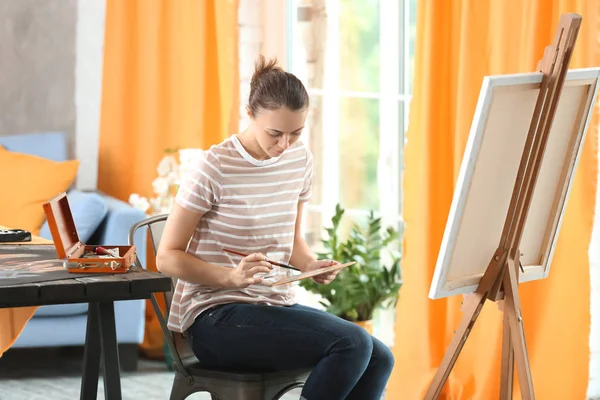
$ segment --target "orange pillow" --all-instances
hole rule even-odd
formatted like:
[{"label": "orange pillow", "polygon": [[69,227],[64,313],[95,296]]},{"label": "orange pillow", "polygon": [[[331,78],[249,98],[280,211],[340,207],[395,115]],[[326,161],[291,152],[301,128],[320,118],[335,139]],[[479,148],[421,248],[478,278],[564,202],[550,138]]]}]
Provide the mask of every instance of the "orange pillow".
[{"label": "orange pillow", "polygon": [[80,161],[73,160],[62,162],[58,162],[31,155],[8,151],[0,145],[0,225],[12,228],[26,229],[37,236],[46,218],[43,208],[43,204],[55,196],[69,189],[76,177]]}]

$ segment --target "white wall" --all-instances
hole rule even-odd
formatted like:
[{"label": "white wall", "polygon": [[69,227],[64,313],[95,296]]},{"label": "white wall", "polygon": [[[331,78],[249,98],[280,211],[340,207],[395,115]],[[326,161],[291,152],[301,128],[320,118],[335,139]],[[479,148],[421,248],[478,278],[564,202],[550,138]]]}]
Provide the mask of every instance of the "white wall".
[{"label": "white wall", "polygon": [[261,0],[241,0],[239,4],[238,15],[239,42],[238,47],[239,63],[240,85],[240,111],[239,127],[240,131],[244,130],[249,121],[246,110],[247,101],[250,91],[250,84],[254,68],[254,62],[261,51],[263,41],[262,34],[262,24],[260,15],[261,11]]},{"label": "white wall", "polygon": [[104,34],[105,14],[105,0],[78,0],[76,45],[75,90],[76,123],[75,132],[75,157],[80,160],[80,166],[76,183],[76,187],[83,190],[92,190],[97,189],[98,158],[100,119],[101,89],[102,83]]},{"label": "white wall", "polygon": [[238,12],[239,43],[238,47],[239,55],[240,87],[240,110],[239,129],[244,130],[249,121],[246,110],[247,101],[250,91],[250,84],[254,69],[254,64],[260,53],[266,57],[277,57],[279,65],[286,69],[286,1],[280,0],[240,0]]}]

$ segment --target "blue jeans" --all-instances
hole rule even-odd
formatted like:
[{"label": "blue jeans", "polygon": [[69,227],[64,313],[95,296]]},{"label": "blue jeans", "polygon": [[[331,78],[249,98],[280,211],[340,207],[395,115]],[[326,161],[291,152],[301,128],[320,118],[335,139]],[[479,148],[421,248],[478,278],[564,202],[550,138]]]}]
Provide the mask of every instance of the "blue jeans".
[{"label": "blue jeans", "polygon": [[303,388],[302,397],[308,400],[333,400],[352,399],[361,400],[380,399],[383,393],[394,364],[393,355],[383,343],[370,335],[361,327],[325,312],[305,306],[295,305],[287,307],[233,303],[212,308],[199,315],[189,330],[190,340],[194,353],[203,364],[209,367],[257,370],[289,370],[305,368],[313,369]]}]

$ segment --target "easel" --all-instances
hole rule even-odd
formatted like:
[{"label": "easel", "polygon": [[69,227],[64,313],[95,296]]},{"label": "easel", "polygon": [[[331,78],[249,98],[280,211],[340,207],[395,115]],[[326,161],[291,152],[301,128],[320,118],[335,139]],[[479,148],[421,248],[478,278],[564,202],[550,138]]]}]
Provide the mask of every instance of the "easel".
[{"label": "easel", "polygon": [[538,66],[538,70],[544,74],[517,175],[510,204],[499,245],[492,258],[475,292],[469,296],[462,308],[464,315],[424,399],[437,399],[461,351],[486,300],[496,301],[503,312],[503,333],[500,400],[512,399],[514,367],[516,361],[522,399],[535,399],[523,324],[518,288],[518,277],[520,266],[520,243],[552,123],[581,23],[582,17],[576,14],[565,14],[561,17],[553,45],[545,49],[544,55]]}]

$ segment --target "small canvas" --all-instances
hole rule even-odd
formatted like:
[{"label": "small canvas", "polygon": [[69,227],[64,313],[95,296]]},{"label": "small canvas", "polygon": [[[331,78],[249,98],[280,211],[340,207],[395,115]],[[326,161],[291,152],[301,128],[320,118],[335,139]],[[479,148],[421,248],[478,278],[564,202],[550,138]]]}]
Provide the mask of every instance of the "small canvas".
[{"label": "small canvas", "polygon": [[318,269],[294,275],[277,280],[272,281],[268,278],[266,285],[273,287],[296,282],[304,279],[337,271],[345,268],[352,265],[356,264],[356,262],[352,262],[344,263]]},{"label": "small canvas", "polygon": [[[492,76],[484,78],[456,186],[430,290],[429,297],[435,299],[474,292],[499,245],[516,178],[543,76],[537,72],[532,73]],[[521,259],[524,271],[519,274],[519,282],[542,279],[548,276],[555,246],[577,164],[597,94],[600,68],[568,70],[549,136],[520,245]]]}]

